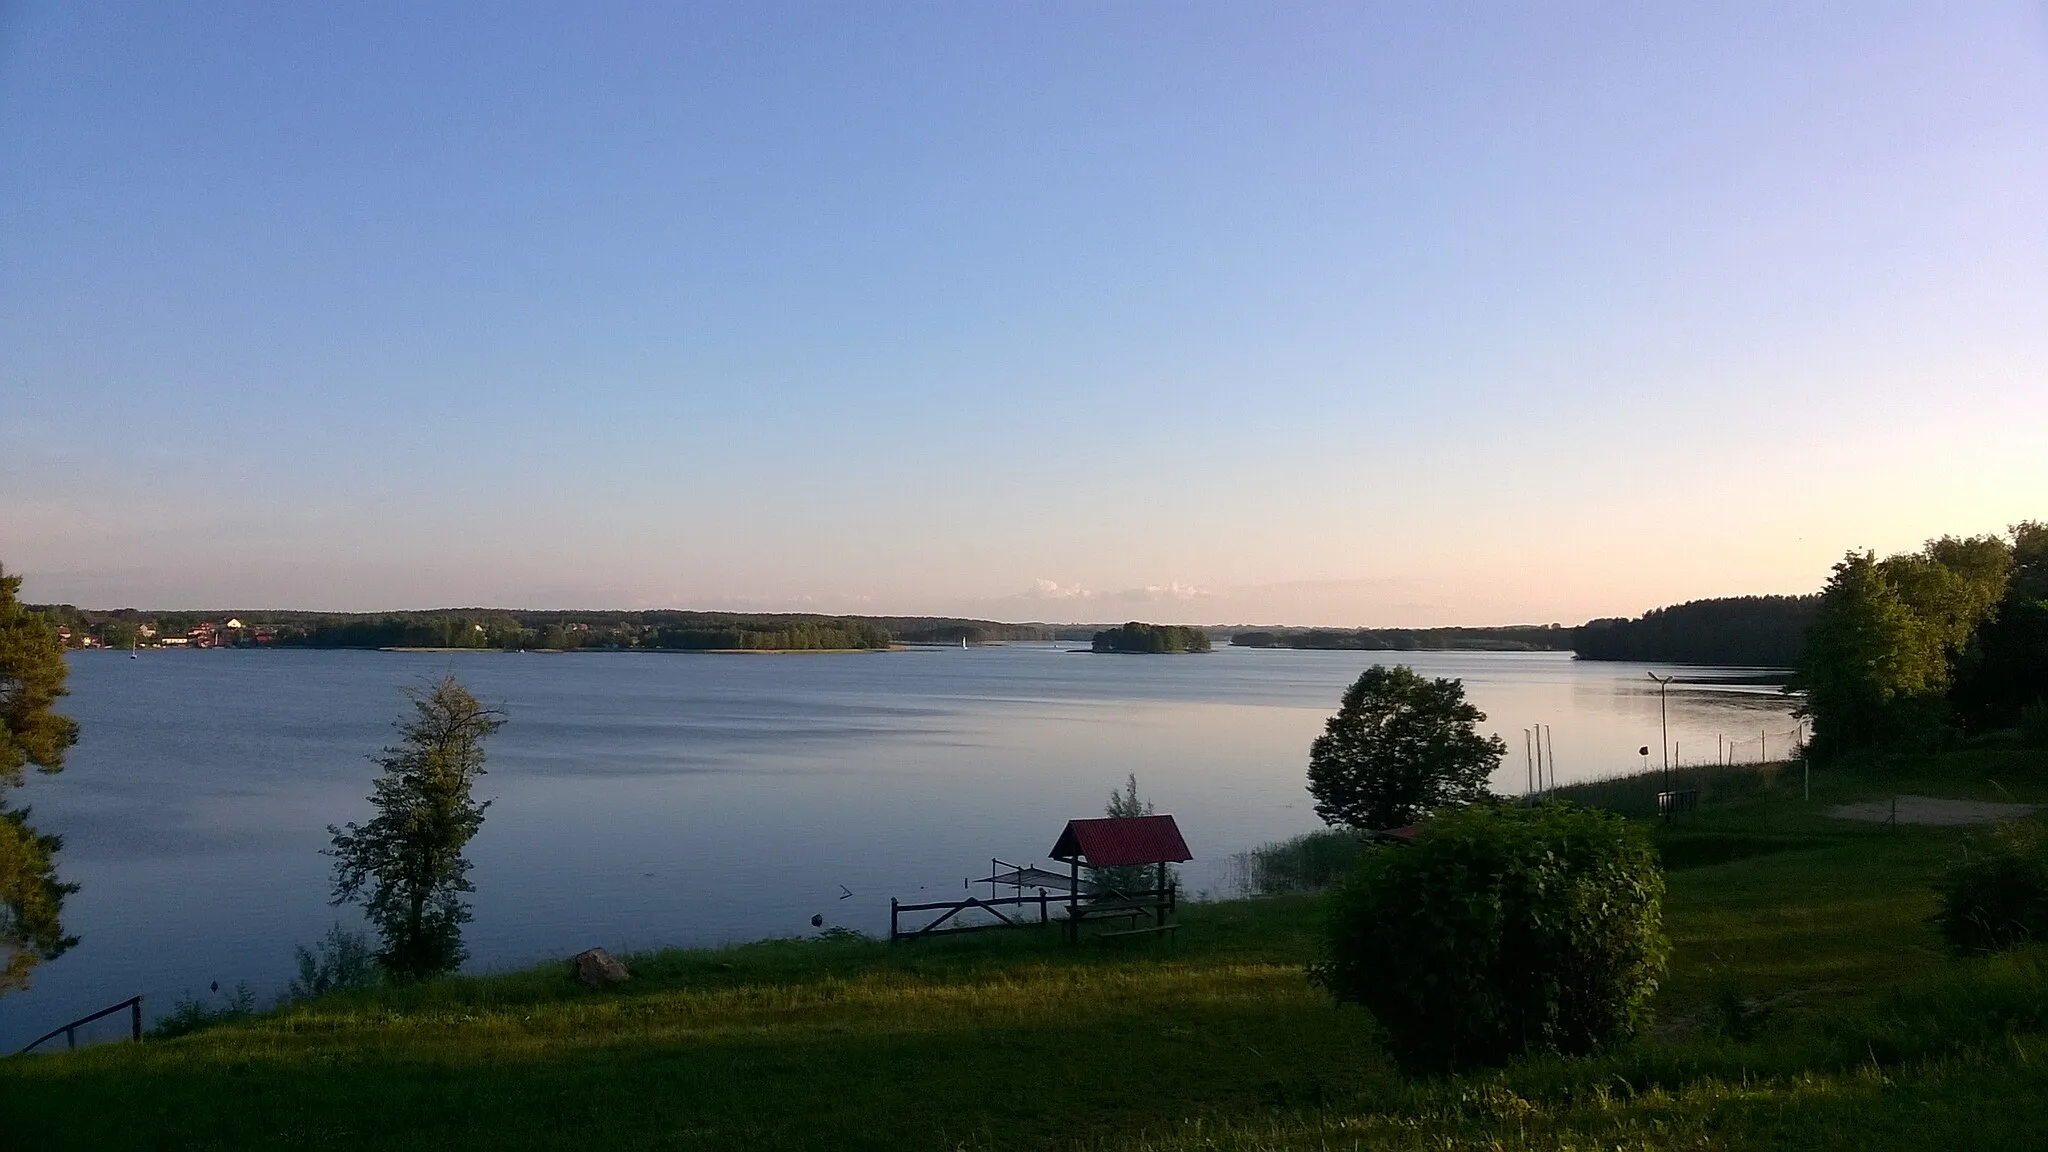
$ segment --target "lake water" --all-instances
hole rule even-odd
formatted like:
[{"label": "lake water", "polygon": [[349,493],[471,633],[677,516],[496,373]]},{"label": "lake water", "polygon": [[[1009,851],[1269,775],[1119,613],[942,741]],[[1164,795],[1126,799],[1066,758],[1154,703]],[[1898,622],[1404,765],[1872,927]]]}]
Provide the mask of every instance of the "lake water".
[{"label": "lake water", "polygon": [[[61,873],[83,889],[67,903],[67,926],[83,943],[37,972],[32,991],[0,999],[0,1050],[139,991],[153,1016],[182,996],[245,981],[267,1000],[292,974],[292,949],[355,913],[328,906],[327,824],[367,817],[372,752],[390,741],[403,690],[454,671],[479,696],[509,711],[478,792],[493,802],[472,847],[475,920],[467,932],[472,970],[505,969],[595,946],[626,950],[806,934],[811,916],[866,932],[886,931],[889,897],[939,899],[986,872],[990,857],[1038,863],[1068,818],[1099,815],[1110,791],[1135,771],[1142,795],[1176,816],[1197,859],[1182,872],[1189,892],[1222,890],[1231,854],[1320,826],[1305,790],[1306,749],[1350,681],[1373,662],[1404,662],[1429,675],[1458,677],[1512,749],[1494,783],[1504,793],[1526,789],[1523,728],[1550,724],[1561,781],[1635,770],[1640,745],[1658,746],[1658,702],[1643,665],[1579,662],[1560,654],[1306,652],[1225,648],[1204,656],[1110,656],[1023,644],[852,655],[516,654],[240,651],[75,654],[65,709],[84,729],[62,775],[32,778],[20,794],[41,829],[65,836]],[[1768,689],[1673,687],[1669,723],[1685,760],[1713,759],[1717,736],[1748,740],[1743,759],[1793,728],[1785,698]]]}]

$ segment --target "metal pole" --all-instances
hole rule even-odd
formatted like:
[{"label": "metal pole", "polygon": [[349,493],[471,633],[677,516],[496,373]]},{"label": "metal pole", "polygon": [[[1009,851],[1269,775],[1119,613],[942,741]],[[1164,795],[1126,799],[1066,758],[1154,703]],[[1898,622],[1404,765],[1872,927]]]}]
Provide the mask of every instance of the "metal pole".
[{"label": "metal pole", "polygon": [[1660,678],[1654,673],[1648,673],[1649,678],[1658,683],[1660,688],[1660,738],[1663,748],[1665,791],[1670,791],[1671,750],[1668,733],[1668,687],[1673,678],[1669,677]]},{"label": "metal pole", "polygon": [[1535,790],[1535,779],[1529,729],[1524,729],[1525,741],[1525,767],[1528,782],[1526,794],[1533,797]]}]

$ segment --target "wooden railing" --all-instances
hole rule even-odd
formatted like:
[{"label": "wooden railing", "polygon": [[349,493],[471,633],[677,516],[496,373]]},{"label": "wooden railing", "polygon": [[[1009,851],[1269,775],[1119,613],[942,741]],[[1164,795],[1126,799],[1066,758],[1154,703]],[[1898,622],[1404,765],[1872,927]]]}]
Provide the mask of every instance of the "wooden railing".
[{"label": "wooden railing", "polygon": [[21,1050],[21,1054],[26,1054],[47,1041],[61,1035],[65,1036],[68,1048],[75,1049],[77,1028],[127,1009],[131,1014],[131,1031],[133,1041],[140,1042],[143,1037],[141,1004],[143,997],[139,995],[76,1020],[51,1031],[31,1042]]},{"label": "wooden railing", "polygon": [[[982,898],[970,896],[957,901],[943,901],[905,904],[891,898],[891,940],[914,939],[935,935],[1023,926],[1027,924],[1043,925],[1049,921],[1050,905],[1065,897],[1049,897],[1045,890],[1041,889],[1034,895]],[[983,910],[996,918],[1000,923],[946,926],[956,915],[971,908]],[[906,930],[901,927],[900,914],[944,910],[944,914],[919,928]],[[1025,918],[1024,911],[1035,904],[1038,916],[1035,921]],[[1015,918],[998,910],[998,906],[1016,908]]]},{"label": "wooden railing", "polygon": [[[1077,940],[1081,923],[1109,919],[1141,919],[1149,916],[1162,928],[1176,908],[1177,885],[1169,883],[1165,887],[1128,893],[1106,891],[1085,897],[1067,893],[1053,895],[1040,888],[1035,894],[985,898],[970,896],[957,900],[911,903],[891,899],[890,940],[908,940],[946,934],[1051,924],[1053,910],[1064,906],[1066,933]],[[994,916],[996,923],[951,923],[957,915],[974,908]],[[908,928],[903,926],[904,913],[943,912],[920,927]],[[1036,919],[1028,914],[1035,905]],[[1005,915],[1002,908],[1016,910]]]}]

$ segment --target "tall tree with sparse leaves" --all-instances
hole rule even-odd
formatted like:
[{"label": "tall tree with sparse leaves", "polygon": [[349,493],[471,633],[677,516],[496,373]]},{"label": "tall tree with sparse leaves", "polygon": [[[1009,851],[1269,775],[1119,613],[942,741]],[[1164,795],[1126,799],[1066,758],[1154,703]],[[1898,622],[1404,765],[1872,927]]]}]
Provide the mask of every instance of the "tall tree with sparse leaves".
[{"label": "tall tree with sparse leaves", "polygon": [[1409,825],[1436,808],[1472,803],[1489,795],[1488,781],[1507,750],[1498,736],[1482,736],[1475,727],[1486,715],[1465,700],[1461,680],[1423,678],[1406,666],[1375,666],[1366,670],[1344,694],[1338,713],[1327,721],[1325,733],[1312,743],[1308,776],[1318,815],[1333,826],[1381,830]]},{"label": "tall tree with sparse leaves", "polygon": [[417,979],[454,971],[465,957],[460,928],[471,919],[463,894],[473,891],[464,849],[480,828],[488,805],[473,798],[474,780],[484,772],[484,740],[504,724],[503,712],[483,705],[451,675],[428,691],[408,693],[415,715],[398,725],[401,740],[372,758],[382,769],[370,798],[377,814],[366,823],[330,827],[335,870],[333,903],[360,902],[383,941],[379,962],[394,978]]},{"label": "tall tree with sparse leaves", "polygon": [[[1126,865],[1088,869],[1087,886],[1094,895],[1128,894],[1152,890],[1159,879],[1153,865]],[[1111,791],[1104,809],[1105,815],[1112,818],[1135,818],[1155,815],[1154,803],[1140,798],[1135,773],[1128,774],[1125,788]],[[1166,874],[1168,884],[1177,882],[1177,869],[1168,866]]]},{"label": "tall tree with sparse leaves", "polygon": [[6,790],[23,785],[25,768],[32,765],[45,774],[60,772],[67,749],[78,739],[77,723],[52,711],[57,700],[66,694],[67,667],[61,642],[54,627],[18,602],[22,578],[0,570],[0,995],[26,987],[33,967],[64,952],[78,941],[61,929],[63,899],[77,887],[58,881],[54,859],[62,843],[58,837],[39,834],[29,822],[30,809],[11,807],[6,801]]}]

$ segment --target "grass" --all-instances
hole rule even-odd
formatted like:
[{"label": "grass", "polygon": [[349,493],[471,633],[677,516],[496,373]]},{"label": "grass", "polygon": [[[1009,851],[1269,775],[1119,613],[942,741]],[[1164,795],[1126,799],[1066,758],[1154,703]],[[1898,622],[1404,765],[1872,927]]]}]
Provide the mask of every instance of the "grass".
[{"label": "grass", "polygon": [[[993,933],[902,946],[856,939],[789,941],[631,957],[635,980],[606,994],[575,985],[565,966],[348,994],[168,1040],[0,1062],[6,1131],[18,1147],[545,1147],[1231,1150],[1362,1148],[2032,1148],[2048,1124],[2048,949],[1967,961],[1948,958],[1930,924],[1932,882],[1968,833],[1830,821],[1826,806],[1893,791],[2048,802],[2048,756],[1990,745],[1937,756],[1881,759],[1815,775],[1813,801],[1801,801],[1795,774],[1729,774],[1698,811],[1656,831],[1670,875],[1668,922],[1675,950],[1654,1033],[1595,1060],[1530,1059],[1496,1072],[1427,1082],[1403,1080],[1379,1052],[1368,1016],[1334,1008],[1302,978],[1315,945],[1320,902],[1310,894],[1187,906],[1177,944],[1065,947],[1052,932]],[[1644,784],[1613,782],[1578,790],[1580,800],[1628,806]]]}]

